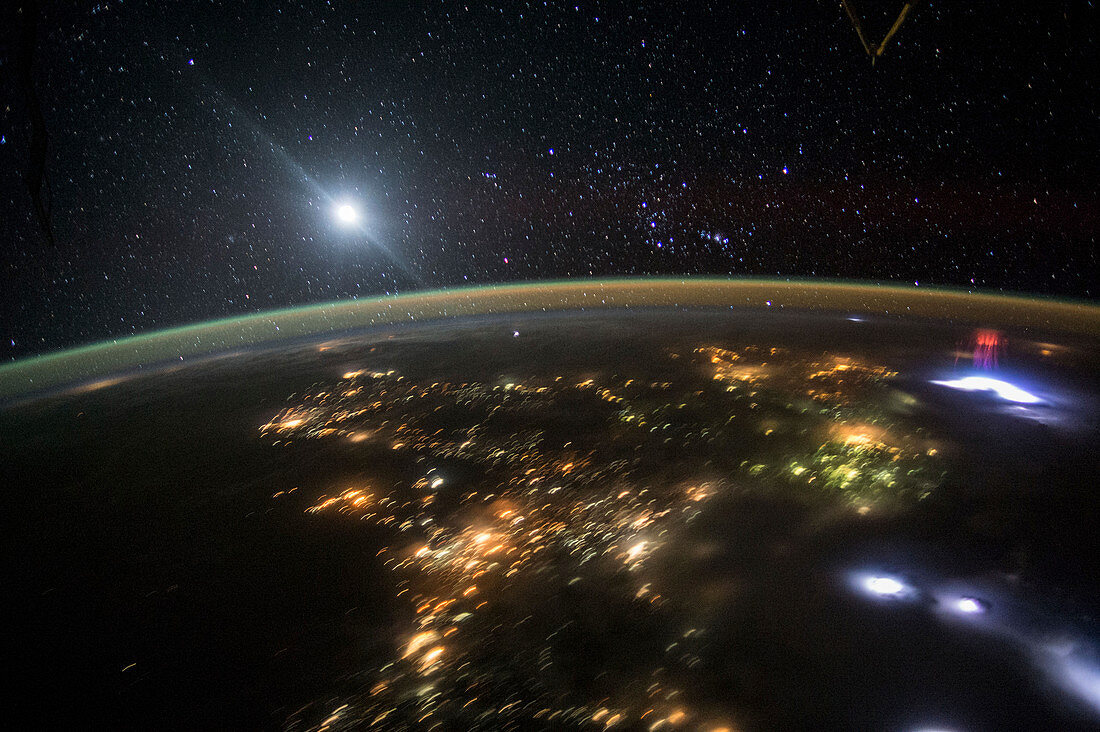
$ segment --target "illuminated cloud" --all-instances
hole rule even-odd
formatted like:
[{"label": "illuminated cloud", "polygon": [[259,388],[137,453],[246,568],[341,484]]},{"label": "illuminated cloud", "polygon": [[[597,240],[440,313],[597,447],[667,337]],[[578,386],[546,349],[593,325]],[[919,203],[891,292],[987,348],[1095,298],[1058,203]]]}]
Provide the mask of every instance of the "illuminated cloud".
[{"label": "illuminated cloud", "polygon": [[985,612],[986,608],[986,603],[976,598],[968,597],[964,597],[958,599],[955,603],[955,609],[960,612],[967,614],[980,614]]},{"label": "illuminated cloud", "polygon": [[876,576],[867,579],[864,584],[867,589],[875,594],[883,596],[900,596],[906,589],[906,585],[895,579],[890,577],[882,577]]},{"label": "illuminated cloud", "polygon": [[982,376],[969,376],[958,379],[948,380],[933,380],[933,384],[964,391],[991,391],[1000,399],[1020,404],[1036,404],[1042,401],[1039,397],[1003,380]]},{"label": "illuminated cloud", "polygon": [[856,589],[862,593],[877,598],[889,600],[895,600],[908,599],[916,594],[915,588],[898,577],[887,574],[879,574],[861,573],[853,576],[852,581]]}]

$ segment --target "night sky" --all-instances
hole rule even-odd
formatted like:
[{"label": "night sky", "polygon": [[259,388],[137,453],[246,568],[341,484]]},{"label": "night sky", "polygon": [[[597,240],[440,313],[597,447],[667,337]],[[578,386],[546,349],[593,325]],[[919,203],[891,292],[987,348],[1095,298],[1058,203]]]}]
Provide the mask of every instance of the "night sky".
[{"label": "night sky", "polygon": [[[39,2],[35,32],[27,2],[2,11],[0,138],[0,348],[4,359],[175,325],[282,306],[421,289],[539,279],[671,274],[864,279],[1097,298],[1100,159],[1097,8],[1090,2],[921,2],[873,66],[838,2],[503,3],[419,2],[103,2]],[[36,160],[34,98],[40,106],[45,145],[43,190],[52,203],[47,236],[27,191]],[[860,2],[869,36],[881,40],[902,2]],[[355,222],[336,215],[342,205],[352,206]]]}]

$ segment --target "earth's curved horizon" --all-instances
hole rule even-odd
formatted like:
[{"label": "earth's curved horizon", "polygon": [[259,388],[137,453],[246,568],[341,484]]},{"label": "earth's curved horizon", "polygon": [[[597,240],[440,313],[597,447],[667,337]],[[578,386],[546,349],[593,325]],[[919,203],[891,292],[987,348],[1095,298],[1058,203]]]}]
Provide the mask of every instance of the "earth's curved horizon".
[{"label": "earth's curved horizon", "polygon": [[40,390],[0,404],[11,550],[5,572],[22,702],[47,725],[71,718],[106,728],[418,729],[429,720],[454,729],[754,730],[787,729],[1094,729],[1100,714],[1100,579],[1096,576],[1100,415],[1098,308],[1072,303],[850,284],[696,280],[627,280],[511,286],[329,304],[180,328],[3,367],[2,384]]},{"label": "earth's curved horizon", "polygon": [[868,281],[692,277],[635,277],[625,278],[536,281],[409,292],[396,295],[341,300],[274,309],[171,327],[34,355],[0,365],[0,399],[12,399],[131,370],[285,340],[408,323],[454,319],[466,316],[650,308],[687,308],[786,309],[934,319],[977,325],[1029,327],[1088,336],[1100,335],[1100,306],[1086,301],[936,286],[906,286]]},{"label": "earth's curved horizon", "polygon": [[50,729],[138,730],[715,732],[1100,730],[1100,228],[1100,120],[1098,3],[1039,3],[994,13],[975,3],[669,3],[505,3],[205,2],[100,1],[18,4],[0,60],[15,82],[0,118],[6,234],[0,264],[0,479],[5,501],[3,581],[10,717]]}]

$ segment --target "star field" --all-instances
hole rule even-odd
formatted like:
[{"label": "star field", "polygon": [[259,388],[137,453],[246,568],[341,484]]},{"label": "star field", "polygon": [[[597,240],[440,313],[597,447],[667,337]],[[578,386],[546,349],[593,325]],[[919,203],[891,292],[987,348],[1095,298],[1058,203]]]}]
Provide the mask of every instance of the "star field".
[{"label": "star field", "polygon": [[[873,67],[838,3],[782,4],[541,3],[156,3],[132,1],[41,4],[35,33],[28,32],[33,3],[6,11],[0,62],[5,103],[0,109],[0,189],[5,237],[0,269],[3,357],[15,358],[93,340],[294,304],[490,282],[645,274],[849,278],[1096,298],[1099,150],[1094,3],[1017,3],[995,8],[921,2]],[[53,243],[44,235],[25,184],[33,158],[34,121],[24,79],[32,78],[48,139],[44,161]],[[891,4],[864,2],[865,23],[873,36],[895,10]]]}]

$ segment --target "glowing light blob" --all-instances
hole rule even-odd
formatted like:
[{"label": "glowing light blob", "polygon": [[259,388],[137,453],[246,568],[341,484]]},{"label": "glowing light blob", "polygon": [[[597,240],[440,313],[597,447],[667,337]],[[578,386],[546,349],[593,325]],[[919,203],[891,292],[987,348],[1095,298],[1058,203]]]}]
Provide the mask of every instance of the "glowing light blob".
[{"label": "glowing light blob", "polygon": [[966,614],[980,614],[985,612],[987,606],[981,600],[970,597],[965,597],[958,599],[955,603],[955,608],[959,611]]},{"label": "glowing light blob", "polygon": [[885,576],[873,576],[867,578],[864,582],[864,587],[875,595],[886,597],[899,597],[906,593],[908,588],[905,584],[894,578]]},{"label": "glowing light blob", "polygon": [[1040,398],[1006,381],[982,376],[969,376],[964,378],[949,380],[937,380],[930,382],[934,384],[963,391],[992,391],[999,399],[1020,404],[1034,404],[1042,402]]},{"label": "glowing light blob", "polygon": [[344,224],[348,225],[356,223],[360,218],[358,210],[352,205],[345,203],[337,206],[335,210],[335,214],[338,221]]},{"label": "glowing light blob", "polygon": [[885,601],[894,601],[911,600],[919,597],[920,593],[913,585],[896,575],[863,570],[848,572],[847,581],[851,589],[860,594],[867,595],[874,599]]}]

